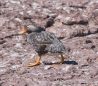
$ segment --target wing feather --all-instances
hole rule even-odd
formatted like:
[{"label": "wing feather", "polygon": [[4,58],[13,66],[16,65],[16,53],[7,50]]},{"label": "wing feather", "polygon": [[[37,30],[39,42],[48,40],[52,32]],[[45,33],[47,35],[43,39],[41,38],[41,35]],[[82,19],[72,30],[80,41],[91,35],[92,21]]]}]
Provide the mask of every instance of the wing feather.
[{"label": "wing feather", "polygon": [[33,33],[28,36],[27,41],[31,44],[36,44],[43,45],[52,44],[54,42],[55,36],[53,33],[43,31],[39,33]]}]

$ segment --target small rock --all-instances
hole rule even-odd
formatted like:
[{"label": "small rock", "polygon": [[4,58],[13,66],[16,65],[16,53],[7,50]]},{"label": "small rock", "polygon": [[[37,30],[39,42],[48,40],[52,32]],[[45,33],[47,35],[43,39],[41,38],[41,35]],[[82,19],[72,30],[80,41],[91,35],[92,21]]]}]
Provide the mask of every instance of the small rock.
[{"label": "small rock", "polygon": [[31,10],[26,12],[29,14],[31,14]]},{"label": "small rock", "polygon": [[20,67],[22,65],[14,65],[10,68],[15,69],[16,69]]},{"label": "small rock", "polygon": [[43,11],[43,13],[47,14],[46,13],[48,14],[48,12],[52,12],[48,9],[44,8]]},{"label": "small rock", "polygon": [[20,1],[16,1],[10,0],[11,3],[16,4],[20,4]]},{"label": "small rock", "polygon": [[15,52],[10,55],[10,56],[14,58],[15,57],[21,56],[20,55],[20,54]]},{"label": "small rock", "polygon": [[35,3],[32,3],[33,10],[34,9],[38,8],[39,5],[38,4],[34,2]]},{"label": "small rock", "polygon": [[56,20],[58,20],[62,19],[62,16],[60,15],[59,14],[56,18]]},{"label": "small rock", "polygon": [[[23,38],[21,35],[19,36],[18,36],[14,39],[18,42],[21,41]],[[19,33],[20,33],[20,32],[19,31]]]},{"label": "small rock", "polygon": [[48,16],[53,18],[56,17],[56,14],[49,14]]},{"label": "small rock", "polygon": [[6,62],[0,62],[0,68],[6,67]]},{"label": "small rock", "polygon": [[35,55],[36,54],[31,54],[30,58],[33,59]]},{"label": "small rock", "polygon": [[24,5],[20,6],[24,9],[26,9],[26,6]]},{"label": "small rock", "polygon": [[23,21],[18,18],[15,18],[16,21],[21,22]]},{"label": "small rock", "polygon": [[4,68],[0,68],[0,75],[6,73],[7,71],[8,70]]},{"label": "small rock", "polygon": [[58,61],[52,61],[53,64],[57,62]]},{"label": "small rock", "polygon": [[0,10],[0,15],[3,15],[4,13],[4,12]]},{"label": "small rock", "polygon": [[65,19],[66,21],[71,20],[71,17],[66,17]]},{"label": "small rock", "polygon": [[64,71],[69,71],[67,70],[71,67],[69,65],[61,69]]},{"label": "small rock", "polygon": [[65,11],[66,11],[67,7],[65,7],[61,8]]},{"label": "small rock", "polygon": [[24,13],[23,12],[19,12],[19,14],[23,15]]},{"label": "small rock", "polygon": [[17,48],[22,48],[22,47],[21,43],[18,43],[14,46]]},{"label": "small rock", "polygon": [[47,70],[53,67],[50,66],[46,66],[45,65],[44,70]]}]

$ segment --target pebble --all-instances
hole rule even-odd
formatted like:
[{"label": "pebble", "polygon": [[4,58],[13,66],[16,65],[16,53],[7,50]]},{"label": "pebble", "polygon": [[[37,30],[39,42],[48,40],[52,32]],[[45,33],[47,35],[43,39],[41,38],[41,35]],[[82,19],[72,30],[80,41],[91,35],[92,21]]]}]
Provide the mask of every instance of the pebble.
[{"label": "pebble", "polygon": [[37,9],[39,5],[36,3],[32,3],[32,5],[33,9]]},{"label": "pebble", "polygon": [[11,3],[16,4],[20,4],[20,1],[14,1],[10,0]]},{"label": "pebble", "polygon": [[80,54],[80,52],[76,51],[77,52],[73,52],[72,55]]},{"label": "pebble", "polygon": [[22,47],[21,43],[18,43],[14,46],[17,48],[22,48]]},{"label": "pebble", "polygon": [[62,19],[62,17],[63,16],[59,15],[55,18],[58,19]]},{"label": "pebble", "polygon": [[21,22],[22,22],[22,20],[18,18],[15,18],[16,21]]},{"label": "pebble", "polygon": [[45,65],[44,70],[47,70],[51,68],[51,66],[46,66]]},{"label": "pebble", "polygon": [[65,20],[67,20],[67,21],[72,19],[70,17],[66,17]]},{"label": "pebble", "polygon": [[69,65],[61,69],[64,71],[69,71],[67,70],[71,67]]},{"label": "pebble", "polygon": [[24,13],[23,12],[19,12],[19,14],[23,15]]},{"label": "pebble", "polygon": [[26,9],[26,6],[24,5],[20,6],[24,9]]},{"label": "pebble", "polygon": [[0,68],[0,74],[4,73],[8,70],[6,69],[2,68],[4,69]]},{"label": "pebble", "polygon": [[36,54],[31,54],[30,58],[33,59],[35,55]]},{"label": "pebble", "polygon": [[[18,42],[20,42],[23,38],[21,35],[19,36],[18,36],[14,39]],[[19,33],[20,33],[20,32],[19,31]]]},{"label": "pebble", "polygon": [[10,68],[15,69],[16,69],[20,67],[20,65],[14,65]]},{"label": "pebble", "polygon": [[64,9],[66,12],[67,7],[63,7],[63,11]]},{"label": "pebble", "polygon": [[26,12],[29,14],[31,14],[31,10]]},{"label": "pebble", "polygon": [[0,68],[6,67],[6,62],[0,62]]},{"label": "pebble", "polygon": [[47,16],[51,17],[55,17],[57,15],[55,14],[50,14]]},{"label": "pebble", "polygon": [[43,11],[44,13],[51,12],[49,9],[44,8]]},{"label": "pebble", "polygon": [[13,53],[9,56],[13,57],[17,57],[20,56],[19,53]]}]

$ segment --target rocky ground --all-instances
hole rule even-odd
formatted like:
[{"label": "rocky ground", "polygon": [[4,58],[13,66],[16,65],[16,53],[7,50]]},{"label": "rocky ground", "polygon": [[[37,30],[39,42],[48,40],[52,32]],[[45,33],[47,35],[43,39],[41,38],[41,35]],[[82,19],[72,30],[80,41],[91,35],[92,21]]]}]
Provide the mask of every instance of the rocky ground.
[{"label": "rocky ground", "polygon": [[[98,0],[0,0],[0,86],[98,86]],[[65,59],[64,63],[58,67],[50,64],[56,62],[61,61],[60,60],[59,56],[43,56],[41,61],[41,65],[33,67],[26,67],[26,65],[30,62],[34,62],[37,58],[37,54],[33,49],[26,41],[26,35],[20,35],[18,34],[25,23],[35,22],[38,25],[42,27],[46,28],[46,30],[52,32],[62,41],[64,45],[68,48],[70,57],[69,55],[69,58],[68,55],[64,55]]]}]

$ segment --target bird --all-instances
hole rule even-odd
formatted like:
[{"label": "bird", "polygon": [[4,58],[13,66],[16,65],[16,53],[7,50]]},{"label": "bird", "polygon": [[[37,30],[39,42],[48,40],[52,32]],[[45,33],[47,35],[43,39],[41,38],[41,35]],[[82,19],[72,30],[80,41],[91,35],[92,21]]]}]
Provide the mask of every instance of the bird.
[{"label": "bird", "polygon": [[25,24],[22,28],[22,29],[20,33],[21,35],[27,33],[27,41],[33,48],[36,52],[37,52],[38,56],[37,60],[34,62],[32,62],[27,65],[28,67],[32,67],[40,64],[41,57],[44,55],[60,55],[61,59],[61,61],[53,64],[61,65],[64,61],[64,59],[63,55],[67,50],[67,49],[61,41],[56,37],[54,33],[47,31],[43,28],[32,22],[33,23]]}]

